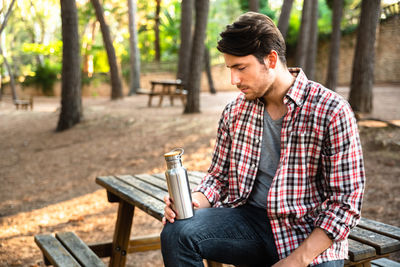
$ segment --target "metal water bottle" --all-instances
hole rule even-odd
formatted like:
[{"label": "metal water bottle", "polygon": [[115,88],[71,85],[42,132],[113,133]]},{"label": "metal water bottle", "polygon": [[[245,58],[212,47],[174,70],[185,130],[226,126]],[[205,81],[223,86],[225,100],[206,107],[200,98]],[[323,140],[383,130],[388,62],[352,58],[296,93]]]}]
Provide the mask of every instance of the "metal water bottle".
[{"label": "metal water bottle", "polygon": [[169,194],[172,201],[172,207],[176,214],[176,219],[186,219],[192,217],[194,213],[192,202],[191,193],[189,185],[188,177],[186,169],[182,165],[181,157],[185,151],[181,148],[176,148],[169,152],[164,155],[167,165],[167,169],[165,173],[168,189]]}]

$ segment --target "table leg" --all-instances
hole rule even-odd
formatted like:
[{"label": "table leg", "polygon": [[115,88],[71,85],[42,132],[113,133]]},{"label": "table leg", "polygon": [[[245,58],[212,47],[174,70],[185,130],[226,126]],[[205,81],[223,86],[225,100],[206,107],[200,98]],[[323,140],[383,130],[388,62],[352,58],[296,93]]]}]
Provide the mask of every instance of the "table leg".
[{"label": "table leg", "polygon": [[159,107],[163,106],[162,105],[164,93],[165,95],[167,91],[168,90],[166,86],[168,85],[162,85],[162,86],[159,102]]},{"label": "table leg", "polygon": [[155,91],[155,84],[152,84],[151,91],[150,91],[148,103],[148,107],[151,107],[152,98]]},{"label": "table leg", "polygon": [[134,207],[121,199],[119,205],[117,221],[115,226],[111,256],[109,266],[116,267],[114,266],[124,267],[126,263],[126,259],[130,237],[132,223],[134,212]]}]

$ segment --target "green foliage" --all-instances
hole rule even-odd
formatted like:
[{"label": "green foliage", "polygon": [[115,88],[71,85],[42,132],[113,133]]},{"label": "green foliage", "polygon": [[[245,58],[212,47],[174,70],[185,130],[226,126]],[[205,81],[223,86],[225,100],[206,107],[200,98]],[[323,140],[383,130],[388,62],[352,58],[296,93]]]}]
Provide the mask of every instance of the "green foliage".
[{"label": "green foliage", "polygon": [[92,77],[87,77],[86,75],[82,75],[81,84],[84,85],[94,85],[95,87],[100,85],[104,83],[110,84],[110,76],[106,73],[94,73]]},{"label": "green foliage", "polygon": [[39,55],[48,56],[53,55],[57,57],[62,57],[62,48],[63,44],[61,40],[57,40],[59,41],[54,41],[49,44],[45,45],[46,44],[32,43],[24,43],[22,47],[22,51],[33,55]]},{"label": "green foliage", "polygon": [[38,65],[34,72],[34,76],[27,76],[23,82],[23,86],[34,86],[41,89],[42,93],[47,96],[51,96],[54,95],[54,85],[58,79],[59,74],[61,69],[60,65],[51,64],[47,59],[43,65]]},{"label": "green foliage", "polygon": [[[259,1],[259,12],[268,16],[272,19],[275,19],[276,15],[276,12],[269,7],[268,0],[263,0],[265,1]],[[242,12],[246,12],[249,11],[249,1],[247,0],[241,0],[239,1]]]}]

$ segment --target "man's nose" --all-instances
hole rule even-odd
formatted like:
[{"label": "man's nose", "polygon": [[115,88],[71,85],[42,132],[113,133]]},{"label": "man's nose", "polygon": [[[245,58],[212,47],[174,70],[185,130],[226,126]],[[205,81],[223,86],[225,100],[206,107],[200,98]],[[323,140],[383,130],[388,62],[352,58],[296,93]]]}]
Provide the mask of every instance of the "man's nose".
[{"label": "man's nose", "polygon": [[231,70],[231,83],[232,85],[236,85],[240,84],[240,78],[238,74],[239,73],[237,73],[233,70]]}]

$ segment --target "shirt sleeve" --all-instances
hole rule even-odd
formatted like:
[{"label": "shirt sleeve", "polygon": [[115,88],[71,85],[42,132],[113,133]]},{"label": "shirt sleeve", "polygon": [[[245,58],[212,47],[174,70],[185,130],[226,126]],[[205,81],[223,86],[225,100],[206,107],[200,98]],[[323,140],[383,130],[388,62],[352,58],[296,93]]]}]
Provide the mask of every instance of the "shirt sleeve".
[{"label": "shirt sleeve", "polygon": [[202,181],[197,187],[193,189],[194,192],[198,191],[203,193],[206,197],[212,206],[216,206],[217,203],[222,201],[227,195],[228,187],[228,176],[230,160],[231,138],[229,131],[229,123],[230,105],[227,105],[221,116],[219,123],[216,141],[213,154],[212,161],[207,174]]},{"label": "shirt sleeve", "polygon": [[315,222],[315,226],[321,228],[335,241],[340,241],[347,238],[350,231],[358,222],[361,216],[361,208],[365,185],[365,175],[361,144],[356,121],[353,112],[347,102],[334,116],[329,125],[329,127],[322,150],[322,171],[325,181],[326,186],[325,190],[326,198],[322,205],[322,211]]}]

